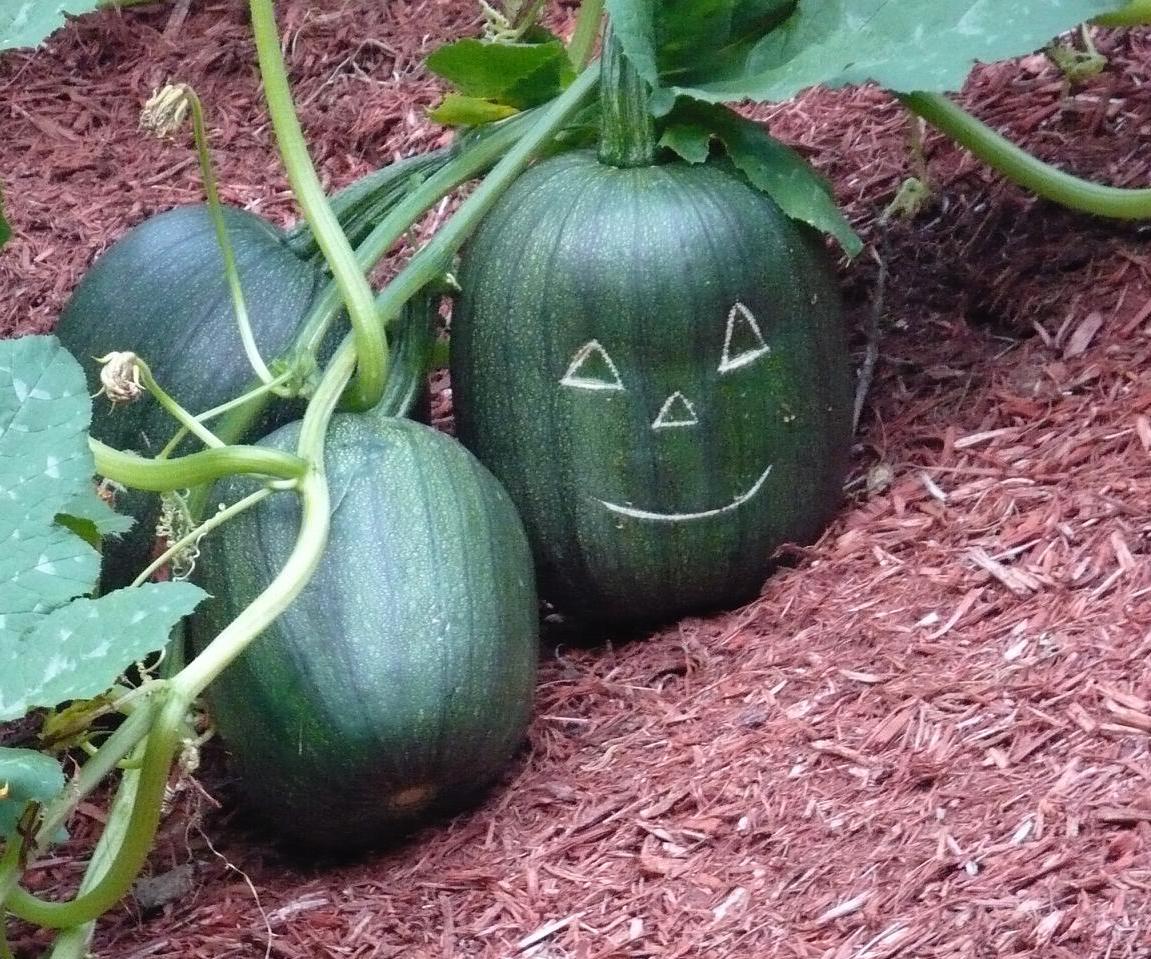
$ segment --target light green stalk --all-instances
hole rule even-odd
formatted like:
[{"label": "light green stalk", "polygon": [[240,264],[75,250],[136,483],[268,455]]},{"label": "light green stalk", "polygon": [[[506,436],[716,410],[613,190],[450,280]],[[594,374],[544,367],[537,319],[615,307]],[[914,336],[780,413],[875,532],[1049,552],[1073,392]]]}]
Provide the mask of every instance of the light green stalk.
[{"label": "light green stalk", "polygon": [[994,131],[950,100],[939,94],[917,92],[896,95],[905,106],[973,153],[978,158],[1017,184],[1045,198],[1075,210],[1117,219],[1146,219],[1151,217],[1151,188],[1128,189],[1105,186],[1078,178],[1036,158]]},{"label": "light green stalk", "polygon": [[356,340],[356,375],[350,391],[365,408],[374,406],[383,395],[388,366],[388,348],[383,324],[379,321],[372,290],[338,221],[329,204],[311,161],[292,98],[282,55],[272,0],[250,0],[252,22],[265,95],[280,151],[291,187],[333,276],[347,309]]}]

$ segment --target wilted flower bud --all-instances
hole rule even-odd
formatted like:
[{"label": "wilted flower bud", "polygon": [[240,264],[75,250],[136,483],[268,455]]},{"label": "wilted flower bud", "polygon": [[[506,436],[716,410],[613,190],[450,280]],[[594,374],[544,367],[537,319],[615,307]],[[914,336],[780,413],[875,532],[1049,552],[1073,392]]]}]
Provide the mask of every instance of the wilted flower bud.
[{"label": "wilted flower bud", "polygon": [[96,360],[104,365],[99,373],[102,387],[97,395],[106,394],[112,403],[127,403],[136,401],[144,391],[140,381],[139,359],[135,353],[128,351],[110,353]]},{"label": "wilted flower bud", "polygon": [[146,103],[140,117],[140,128],[158,138],[169,138],[179,131],[191,107],[192,90],[186,84],[168,84],[156,91]]}]

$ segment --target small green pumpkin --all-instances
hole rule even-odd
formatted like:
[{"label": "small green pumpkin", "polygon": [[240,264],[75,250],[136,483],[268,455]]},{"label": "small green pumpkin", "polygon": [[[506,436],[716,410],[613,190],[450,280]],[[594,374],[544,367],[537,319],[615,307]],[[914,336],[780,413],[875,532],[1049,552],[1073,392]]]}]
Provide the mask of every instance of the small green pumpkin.
[{"label": "small green pumpkin", "polygon": [[[62,343],[83,362],[92,394],[100,390],[100,365],[93,359],[114,351],[133,351],[147,361],[158,383],[188,411],[197,414],[232,399],[257,384],[241,341],[216,233],[206,205],[179,207],[150,218],[133,228],[97,259],[76,288],[55,330]],[[223,208],[254,337],[264,359],[270,362],[288,348],[326,278],[319,260],[293,250],[307,248],[300,227],[286,234],[260,217],[232,207]],[[386,412],[403,415],[426,410],[426,374],[432,348],[431,325],[437,297],[422,294],[407,305],[392,336],[393,364],[382,406]],[[95,402],[91,435],[113,447],[155,456],[175,433],[178,424],[150,397],[118,407],[102,399]],[[159,509],[157,496],[128,491],[118,499],[117,508],[136,517],[136,525],[123,538],[104,541],[103,588],[125,586],[147,564]],[[256,438],[299,414],[302,404],[273,399],[248,433]],[[339,322],[321,349],[320,362],[328,357],[347,322]],[[399,174],[391,168],[384,169],[392,180]],[[188,440],[179,452],[196,448]]]},{"label": "small green pumpkin", "polygon": [[[190,412],[200,413],[239,395],[255,381],[239,335],[215,230],[205,205],[179,207],[143,221],[112,245],[85,274],[63,311],[55,332],[61,341],[83,364],[92,394],[100,390],[99,365],[94,359],[114,351],[133,351],[147,361],[158,383]],[[226,206],[224,214],[256,342],[267,360],[288,347],[323,278],[318,266],[295,255],[278,229],[256,215]],[[103,399],[95,401],[90,435],[112,446],[155,456],[175,433],[178,424],[154,401],[147,397],[136,403],[115,406]],[[158,508],[158,497],[130,492],[118,501],[117,508],[134,516],[138,522],[122,539],[105,541],[104,588],[126,585],[147,562]],[[265,430],[288,414],[280,408],[261,428]]]},{"label": "small green pumpkin", "polygon": [[[472,802],[498,777],[521,743],[529,718],[537,663],[538,619],[531,556],[519,518],[499,482],[455,440],[412,421],[386,418],[374,412],[334,416],[325,447],[333,513],[330,540],[317,573],[294,603],[208,690],[212,715],[237,764],[245,793],[262,816],[291,841],[322,850],[358,849],[399,835],[435,814],[457,810]],[[201,648],[266,587],[290,553],[299,527],[299,507],[293,495],[270,497],[204,540],[197,568],[199,582],[212,596],[188,626],[194,648]],[[260,442],[274,449],[294,450],[299,426],[292,423]],[[235,479],[216,487],[219,501],[234,501],[254,487]]]}]

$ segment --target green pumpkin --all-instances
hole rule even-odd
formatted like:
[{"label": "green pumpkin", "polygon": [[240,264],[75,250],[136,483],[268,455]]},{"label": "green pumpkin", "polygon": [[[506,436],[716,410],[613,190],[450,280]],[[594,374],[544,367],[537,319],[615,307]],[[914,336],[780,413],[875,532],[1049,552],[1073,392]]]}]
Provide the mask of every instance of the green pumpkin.
[{"label": "green pumpkin", "polygon": [[[92,394],[100,390],[100,365],[93,359],[114,351],[133,351],[147,361],[158,383],[186,409],[197,414],[237,397],[256,384],[239,333],[218,240],[206,205],[179,207],[144,220],[100,256],[78,284],[55,329],[60,341],[83,363]],[[306,231],[296,228],[287,234],[255,214],[225,206],[224,217],[233,248],[254,338],[267,363],[288,349],[326,278],[320,260],[304,254]],[[392,338],[394,360],[382,407],[400,415],[427,409],[425,379],[431,350],[432,318],[438,297],[421,294],[406,307]],[[116,406],[101,398],[94,403],[91,435],[112,447],[154,456],[176,432],[177,423],[149,396],[136,403]],[[160,503],[156,495],[129,491],[119,496],[116,508],[135,517],[137,523],[123,538],[105,540],[102,581],[105,590],[127,585],[148,562]],[[273,399],[248,434],[258,437],[299,414],[303,404]],[[339,322],[320,349],[320,362],[329,357],[347,322]],[[195,441],[187,440],[178,452],[199,448]],[[384,169],[393,180],[398,174],[391,168]]]},{"label": "green pumpkin", "polygon": [[621,169],[600,163],[592,153],[574,151],[540,163],[517,181],[485,219],[465,250],[459,276],[462,292],[453,316],[451,369],[458,435],[505,485],[524,518],[546,597],[570,614],[611,623],[642,623],[739,603],[756,596],[782,543],[811,541],[826,526],[840,500],[850,447],[851,375],[836,281],[819,235],[785,216],[774,202],[723,165],[670,163]]},{"label": "green pumpkin", "polygon": [[[200,205],[177,208],[149,218],[129,231],[98,258],[79,283],[61,316],[55,334],[84,365],[91,393],[100,390],[100,365],[93,359],[114,351],[133,351],[147,361],[158,383],[190,412],[199,413],[240,395],[256,381],[243,349],[224,272],[223,259],[207,207]],[[279,230],[258,216],[237,209],[223,208],[255,339],[267,361],[288,347],[321,282],[323,274],[314,263],[296,256]],[[159,452],[179,426],[151,397],[137,403],[114,406],[103,398],[94,403],[91,435],[111,446],[151,456]],[[158,510],[158,497],[130,491],[118,500],[117,508],[136,517],[136,525],[123,538],[106,540],[103,579],[105,590],[125,585],[147,564]],[[263,425],[264,431],[286,416],[282,409]]]},{"label": "green pumpkin", "polygon": [[[498,777],[521,743],[529,720],[538,652],[537,604],[530,551],[519,518],[500,484],[456,441],[426,426],[373,413],[335,415],[326,440],[326,465],[332,504],[330,540],[317,573],[287,611],[211,685],[208,695],[213,717],[236,762],[249,803],[289,841],[320,849],[357,849],[398,835],[438,813],[454,811],[472,802]],[[265,589],[293,549],[299,526],[300,506],[292,494],[279,494],[235,518],[203,541],[196,579],[212,595],[188,625],[193,646],[199,650]],[[300,427],[291,423],[259,442],[275,449],[294,450]],[[233,502],[257,486],[234,478],[217,487],[217,500]]]}]

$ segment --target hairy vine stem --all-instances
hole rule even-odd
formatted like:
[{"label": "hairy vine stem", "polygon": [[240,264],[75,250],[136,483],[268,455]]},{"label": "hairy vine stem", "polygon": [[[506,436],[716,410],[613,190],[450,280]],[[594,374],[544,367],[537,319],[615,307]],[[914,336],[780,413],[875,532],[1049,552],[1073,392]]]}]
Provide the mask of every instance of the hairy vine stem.
[{"label": "hairy vine stem", "polygon": [[605,36],[601,60],[600,134],[599,160],[606,165],[623,168],[649,166],[654,162],[657,150],[655,123],[649,106],[650,88],[625,55],[620,41],[611,29],[610,24]]},{"label": "hairy vine stem", "polygon": [[1093,183],[1074,176],[1040,160],[1009,141],[953,102],[939,94],[917,92],[896,95],[905,106],[967,149],[978,158],[1017,184],[1045,198],[1075,210],[1117,219],[1145,219],[1151,217],[1151,188],[1118,188]]},{"label": "hairy vine stem", "polygon": [[382,398],[388,367],[388,348],[383,324],[379,322],[371,287],[328,201],[308,154],[306,143],[292,99],[278,34],[272,0],[250,0],[252,23],[265,95],[280,151],[294,195],[301,207],[347,307],[356,341],[357,371],[351,389],[357,404],[365,408],[373,406]]},{"label": "hairy vine stem", "polygon": [[307,463],[292,454],[257,446],[228,446],[205,450],[174,459],[162,460],[151,459],[115,449],[89,437],[89,446],[95,456],[95,470],[98,474],[123,485],[150,492],[166,492],[213,483],[226,476],[234,474],[261,475],[284,480],[299,480],[307,473]]}]

